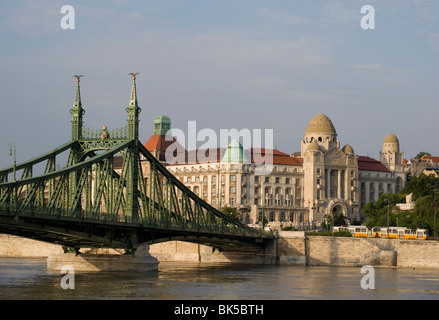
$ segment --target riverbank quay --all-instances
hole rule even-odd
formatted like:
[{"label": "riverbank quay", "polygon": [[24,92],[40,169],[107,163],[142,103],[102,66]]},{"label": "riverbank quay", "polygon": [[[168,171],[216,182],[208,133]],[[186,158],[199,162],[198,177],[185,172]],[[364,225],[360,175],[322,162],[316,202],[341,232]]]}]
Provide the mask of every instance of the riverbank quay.
[{"label": "riverbank quay", "polygon": [[[314,236],[306,236],[305,232],[286,231],[276,232],[276,239],[263,250],[245,251],[221,251],[213,247],[182,241],[171,241],[149,245],[148,250],[150,255],[159,261],[221,263],[264,264],[322,266],[350,266],[357,267],[366,265],[405,268],[432,268],[439,269],[439,242],[428,240],[411,240]],[[5,234],[0,234],[0,256],[7,257],[49,257],[55,255],[61,255],[65,252],[61,246]],[[126,253],[122,250],[106,249],[82,249],[81,253],[89,255],[120,255]]]}]

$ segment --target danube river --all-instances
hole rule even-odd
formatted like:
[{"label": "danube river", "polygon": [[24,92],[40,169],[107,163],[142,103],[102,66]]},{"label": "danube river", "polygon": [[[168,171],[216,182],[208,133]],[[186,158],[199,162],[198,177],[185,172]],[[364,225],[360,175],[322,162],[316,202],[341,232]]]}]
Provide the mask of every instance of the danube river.
[{"label": "danube river", "polygon": [[[225,300],[244,300],[339,299],[439,299],[439,269],[414,269],[374,268],[373,272],[361,273],[361,268],[351,267],[247,265],[209,265],[194,263],[177,263],[161,262],[158,272],[142,273],[127,273],[111,272],[76,274],[70,284],[75,289],[63,289],[61,285],[64,274],[46,271],[45,259],[11,258],[0,258],[0,299],[48,299],[144,299]],[[365,275],[373,276],[374,289],[363,289],[361,283]]]}]

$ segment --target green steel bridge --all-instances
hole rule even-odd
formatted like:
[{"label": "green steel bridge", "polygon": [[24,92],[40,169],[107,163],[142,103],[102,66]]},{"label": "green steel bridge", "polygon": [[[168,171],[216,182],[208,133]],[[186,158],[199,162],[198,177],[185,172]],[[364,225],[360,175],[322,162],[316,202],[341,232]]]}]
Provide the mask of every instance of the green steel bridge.
[{"label": "green steel bridge", "polygon": [[[179,240],[200,243],[227,250],[263,249],[265,245],[274,239],[274,235],[244,225],[219,211],[201,199],[168,171],[144,146],[139,140],[139,114],[141,110],[138,104],[136,88],[136,74],[131,74],[133,80],[129,106],[125,109],[128,114],[127,127],[110,131],[104,126],[102,130],[94,130],[83,127],[83,116],[85,111],[82,107],[80,92],[80,76],[73,76],[77,78],[74,104],[70,111],[72,124],[71,140],[49,152],[25,162],[0,170],[0,232],[61,245],[67,250],[78,250],[85,247],[102,248],[118,248],[133,252],[140,244],[150,244],[172,240]],[[45,168],[41,174],[34,175],[35,168]],[[60,170],[60,158],[68,159]],[[115,165],[116,156],[121,164]]]}]

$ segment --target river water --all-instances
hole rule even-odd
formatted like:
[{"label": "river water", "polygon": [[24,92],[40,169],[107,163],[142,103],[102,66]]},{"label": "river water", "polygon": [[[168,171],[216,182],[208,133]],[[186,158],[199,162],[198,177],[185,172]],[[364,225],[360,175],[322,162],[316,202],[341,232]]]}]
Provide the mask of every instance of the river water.
[{"label": "river water", "polygon": [[[351,267],[264,265],[245,265],[182,263],[161,262],[157,272],[143,273],[132,273],[110,272],[69,274],[73,278],[68,282],[73,289],[63,289],[61,283],[65,273],[47,272],[45,259],[27,258],[0,258],[0,300],[11,299],[15,300],[28,299],[34,300],[95,299],[137,299],[160,300],[176,299],[195,300],[201,299],[208,300],[253,300],[344,299],[367,300],[382,299],[439,299],[439,269],[416,269],[376,268],[366,273],[361,273],[361,268]],[[361,283],[364,276],[369,276],[368,284],[374,284],[374,288],[363,289]]]}]

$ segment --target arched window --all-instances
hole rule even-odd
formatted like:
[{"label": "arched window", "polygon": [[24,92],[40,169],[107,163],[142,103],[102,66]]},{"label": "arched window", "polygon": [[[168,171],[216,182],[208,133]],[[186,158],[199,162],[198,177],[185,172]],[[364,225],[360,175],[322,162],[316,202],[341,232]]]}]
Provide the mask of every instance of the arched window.
[{"label": "arched window", "polygon": [[285,214],[283,211],[280,216],[280,220],[281,222],[285,221]]},{"label": "arched window", "polygon": [[269,219],[270,223],[271,222],[275,221],[275,213],[274,212],[270,212]]}]

